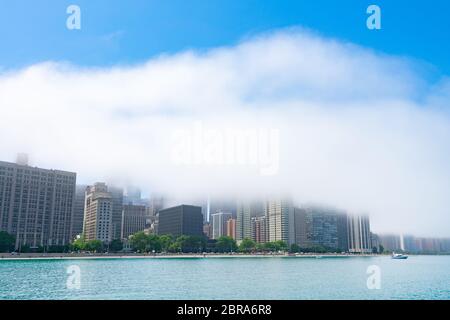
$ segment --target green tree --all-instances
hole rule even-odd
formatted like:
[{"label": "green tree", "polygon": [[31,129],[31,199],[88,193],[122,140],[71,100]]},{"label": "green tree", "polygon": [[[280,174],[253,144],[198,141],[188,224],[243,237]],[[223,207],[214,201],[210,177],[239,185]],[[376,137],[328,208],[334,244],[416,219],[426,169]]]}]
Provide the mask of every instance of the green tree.
[{"label": "green tree", "polygon": [[143,232],[139,232],[134,234],[130,237],[130,244],[133,248],[135,250],[142,252],[146,252],[148,249],[149,240],[147,235]]},{"label": "green tree", "polygon": [[300,248],[298,244],[294,243],[292,245],[291,243],[290,250],[288,250],[292,253],[296,253],[300,252]]},{"label": "green tree", "polygon": [[219,252],[232,252],[237,250],[237,246],[236,242],[232,237],[226,236],[222,236],[218,238],[216,244],[216,250]]},{"label": "green tree", "polygon": [[276,251],[287,251],[288,249],[288,245],[285,241],[279,240],[277,241],[274,242],[274,243]]},{"label": "green tree", "polygon": [[11,235],[6,232],[2,231],[0,231],[0,252],[9,252],[13,250],[14,248],[15,241],[15,237]]},{"label": "green tree", "polygon": [[147,238],[147,250],[151,251],[160,252],[162,247],[161,244],[160,237],[156,235],[148,235]]},{"label": "green tree", "polygon": [[206,245],[206,242],[204,237],[198,236],[192,236],[182,235],[176,239],[176,241],[179,245],[179,247],[181,251],[186,253],[191,252],[202,252]]},{"label": "green tree", "polygon": [[267,251],[272,252],[277,251],[277,250],[276,246],[274,242],[267,242],[265,243],[264,244],[264,249]]},{"label": "green tree", "polygon": [[239,246],[239,251],[244,252],[249,252],[254,251],[256,247],[256,243],[252,239],[246,238],[242,240]]},{"label": "green tree", "polygon": [[71,245],[72,249],[72,250],[77,251],[81,251],[86,250],[86,242],[85,242],[83,237],[81,237],[74,240]]},{"label": "green tree", "polygon": [[119,239],[113,239],[109,245],[109,250],[112,252],[118,252],[122,250],[123,248],[123,242]]},{"label": "green tree", "polygon": [[169,245],[168,250],[169,252],[176,253],[181,252],[181,246],[179,242],[175,241],[176,242],[173,242]]},{"label": "green tree", "polygon": [[165,252],[169,251],[170,246],[171,246],[174,241],[173,237],[170,235],[163,235],[159,236],[160,245],[161,247],[161,251]]},{"label": "green tree", "polygon": [[102,250],[103,246],[103,245],[102,241],[98,240],[92,240],[86,242],[85,249],[91,252],[99,252]]},{"label": "green tree", "polygon": [[264,243],[256,243],[255,251],[256,250],[258,252],[260,252],[267,251],[264,245]]}]

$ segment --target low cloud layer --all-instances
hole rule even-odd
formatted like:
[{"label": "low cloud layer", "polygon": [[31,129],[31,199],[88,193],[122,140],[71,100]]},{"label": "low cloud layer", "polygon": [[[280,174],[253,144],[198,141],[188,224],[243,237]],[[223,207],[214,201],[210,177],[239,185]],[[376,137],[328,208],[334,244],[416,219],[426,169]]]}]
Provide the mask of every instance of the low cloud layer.
[{"label": "low cloud layer", "polygon": [[371,214],[373,231],[413,233],[419,235],[450,236],[450,119],[449,115],[450,81],[445,78],[429,81],[429,66],[405,58],[388,56],[350,44],[328,39],[300,30],[287,30],[250,39],[235,46],[196,52],[190,51],[156,57],[141,65],[106,68],[83,68],[60,62],[47,62],[16,71],[4,71],[0,76],[0,160],[13,160],[17,152],[29,152],[33,165],[77,171],[80,182],[111,181],[123,184],[136,184],[147,190],[186,196],[291,194],[298,203],[314,202]]}]

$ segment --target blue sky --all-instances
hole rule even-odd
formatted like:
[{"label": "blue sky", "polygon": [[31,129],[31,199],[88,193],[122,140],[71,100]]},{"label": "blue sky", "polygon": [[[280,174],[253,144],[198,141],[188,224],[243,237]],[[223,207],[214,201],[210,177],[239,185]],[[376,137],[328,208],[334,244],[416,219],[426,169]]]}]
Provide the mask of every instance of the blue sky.
[{"label": "blue sky", "polygon": [[[13,69],[48,60],[68,61],[78,65],[100,66],[118,64],[131,64],[140,62],[162,53],[171,53],[189,49],[206,49],[211,47],[232,45],[247,37],[271,30],[293,26],[300,26],[312,29],[325,36],[353,42],[385,53],[412,57],[433,64],[439,74],[450,75],[450,2],[445,0],[422,1],[400,0],[393,1],[379,0],[348,0],[342,1],[320,0],[311,1],[301,0],[292,1],[286,0],[161,0],[157,1],[141,0],[75,0],[67,1],[43,0],[29,1],[21,0],[14,1],[0,0],[0,66],[5,69]],[[382,11],[382,31],[371,31],[365,27],[366,9],[369,4],[378,4]],[[65,26],[67,16],[66,7],[71,4],[80,5],[82,13],[82,30],[70,32]]]}]

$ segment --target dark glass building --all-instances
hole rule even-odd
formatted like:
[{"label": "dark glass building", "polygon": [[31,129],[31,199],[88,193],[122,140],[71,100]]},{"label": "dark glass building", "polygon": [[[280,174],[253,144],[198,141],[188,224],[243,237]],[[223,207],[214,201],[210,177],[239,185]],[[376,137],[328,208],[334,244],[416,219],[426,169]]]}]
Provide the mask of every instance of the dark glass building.
[{"label": "dark glass building", "polygon": [[175,236],[185,235],[196,236],[203,236],[203,221],[202,208],[197,206],[187,205],[182,205],[178,206],[160,210],[159,213],[158,234],[169,234]]}]

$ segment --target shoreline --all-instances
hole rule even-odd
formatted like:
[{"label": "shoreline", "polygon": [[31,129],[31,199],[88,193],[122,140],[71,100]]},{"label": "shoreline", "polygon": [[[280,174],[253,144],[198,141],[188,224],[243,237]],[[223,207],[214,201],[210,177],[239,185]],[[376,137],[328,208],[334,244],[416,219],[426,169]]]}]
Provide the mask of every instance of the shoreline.
[{"label": "shoreline", "polygon": [[384,257],[390,257],[390,255],[382,254],[314,254],[310,253],[302,254],[250,254],[215,254],[213,253],[199,254],[129,254],[59,254],[26,253],[26,254],[15,255],[9,254],[0,254],[0,261],[17,260],[86,260],[109,259],[195,259],[218,258],[339,258]]}]

